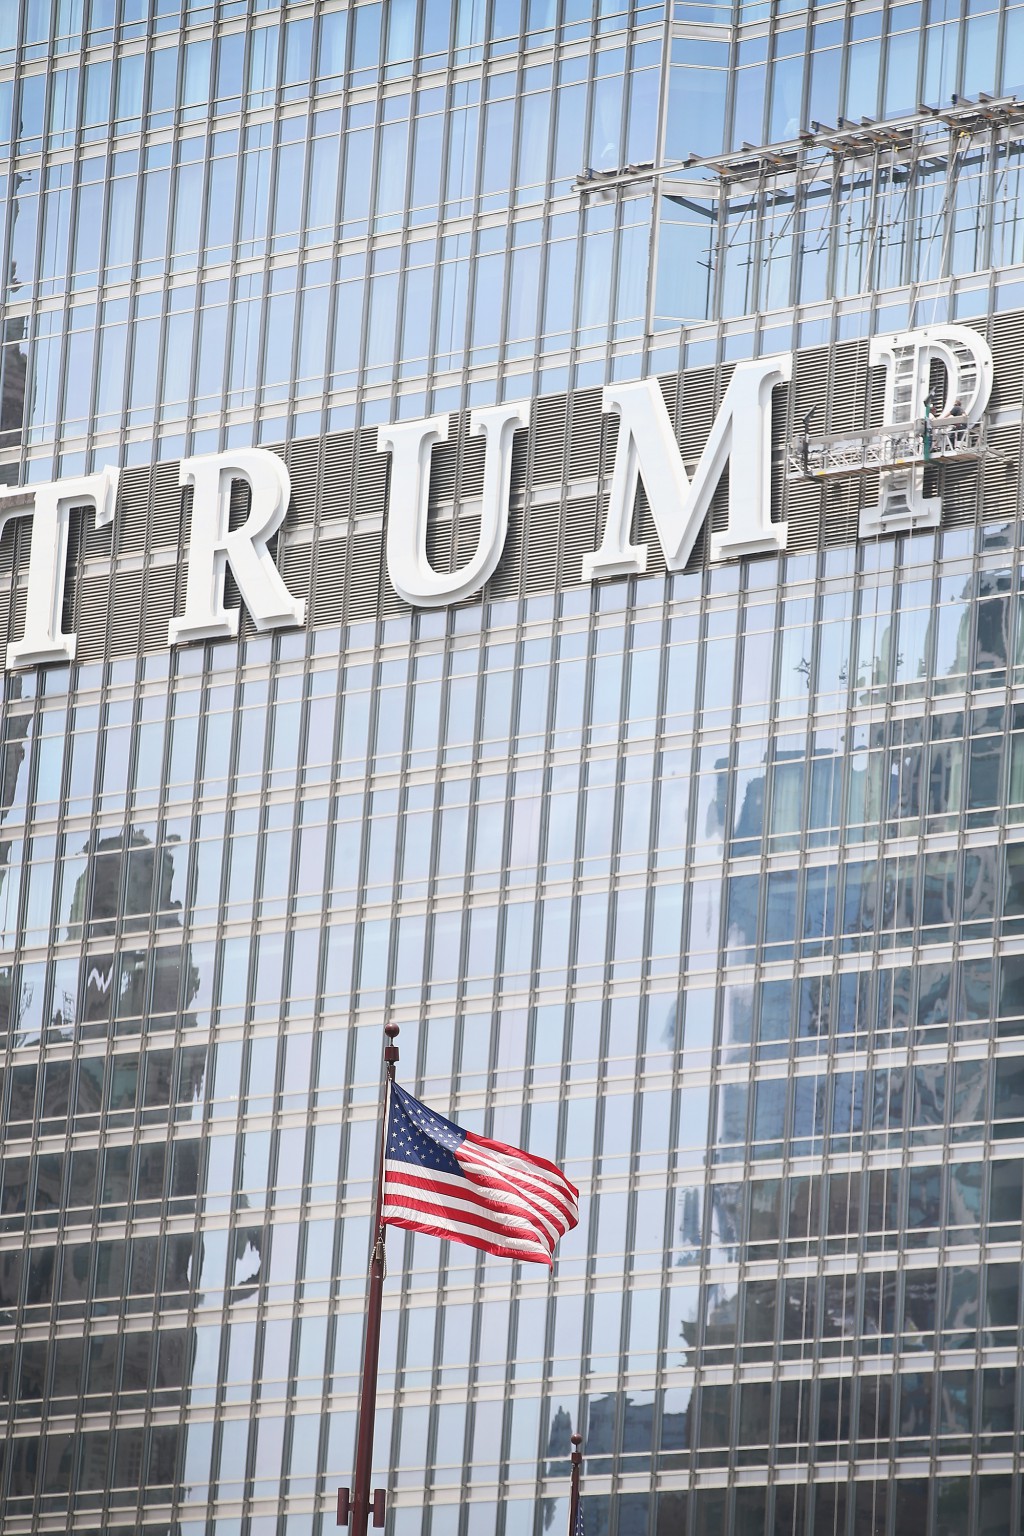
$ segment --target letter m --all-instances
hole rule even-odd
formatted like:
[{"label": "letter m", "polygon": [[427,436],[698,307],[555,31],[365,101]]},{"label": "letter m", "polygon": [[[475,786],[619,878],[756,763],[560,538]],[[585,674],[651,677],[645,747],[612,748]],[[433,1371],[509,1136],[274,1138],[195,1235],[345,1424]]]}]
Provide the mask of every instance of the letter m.
[{"label": "letter m", "polygon": [[687,473],[657,379],[605,386],[602,409],[619,415],[618,441],[604,533],[600,548],[583,559],[584,579],[645,572],[648,546],[630,543],[637,482],[642,480],[668,570],[679,571],[686,565],[727,463],[730,467],[727,529],[711,538],[711,556],[714,561],[786,548],[787,524],[771,522],[771,404],[773,388],[791,379],[792,354],[736,365],[691,481]]}]

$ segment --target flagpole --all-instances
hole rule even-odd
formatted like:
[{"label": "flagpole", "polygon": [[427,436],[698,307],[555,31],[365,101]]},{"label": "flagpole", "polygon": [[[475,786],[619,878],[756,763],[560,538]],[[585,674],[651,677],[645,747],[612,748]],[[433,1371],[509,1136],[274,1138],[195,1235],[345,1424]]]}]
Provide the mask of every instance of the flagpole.
[{"label": "flagpole", "polygon": [[383,1289],[385,1273],[384,1224],[382,1220],[384,1169],[391,1087],[395,1079],[395,1068],[400,1052],[394,1042],[399,1033],[398,1025],[388,1023],[384,1032],[388,1042],[384,1047],[385,1081],[377,1164],[375,1208],[367,1299],[365,1344],[357,1425],[355,1468],[352,1488],[339,1488],[337,1502],[337,1526],[351,1526],[354,1536],[364,1536],[371,1516],[373,1528],[383,1528],[385,1520],[386,1489],[374,1489],[370,1496]]},{"label": "flagpole", "polygon": [[582,1455],[579,1448],[582,1442],[582,1436],[574,1433],[571,1437],[573,1449],[570,1459],[571,1463],[571,1485],[568,1532],[570,1536],[575,1536],[577,1525],[580,1497],[580,1471],[582,1460]]}]

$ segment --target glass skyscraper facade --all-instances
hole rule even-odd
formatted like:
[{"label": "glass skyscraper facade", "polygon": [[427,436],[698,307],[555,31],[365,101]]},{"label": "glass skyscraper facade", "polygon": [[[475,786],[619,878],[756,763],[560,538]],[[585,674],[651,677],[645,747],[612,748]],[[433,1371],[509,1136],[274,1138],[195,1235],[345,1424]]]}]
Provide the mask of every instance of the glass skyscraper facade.
[{"label": "glass skyscraper facade", "polygon": [[[393,1536],[541,1536],[567,1521],[569,1433],[583,1433],[587,1536],[1002,1536],[1024,1524],[1021,1284],[1024,1195],[1024,581],[1020,522],[1024,317],[1024,5],[636,0],[12,0],[1,5],[0,643],[24,635],[35,486],[121,466],[114,518],[70,513],[57,628],[77,637],[75,660],[4,671],[0,775],[0,1503],[4,1535],[317,1536],[334,1529],[335,1489],[351,1479],[384,1023],[400,1024],[400,1081],[461,1124],[558,1160],[582,1190],[582,1219],[548,1273],[397,1231],[390,1237],[375,1459]],[[785,552],[720,562],[704,528],[683,570],[668,570],[647,500],[635,512],[646,572],[590,582],[617,453],[600,386],[657,378],[683,460],[694,468],[736,363],[794,352],[771,420],[773,517],[788,523]],[[950,323],[986,337],[995,362],[982,457],[921,466],[939,526],[860,539],[861,514],[879,500],[878,470],[819,480],[786,471],[801,429],[848,436],[881,428],[884,384],[870,338]],[[177,461],[257,446],[288,464],[292,502],[270,552],[305,621],[258,631],[242,601],[238,636],[176,645],[195,505]],[[469,413],[506,401],[532,404],[512,452],[509,532],[484,588],[447,607],[409,607],[388,581],[389,463],[377,427],[450,412],[449,438],[433,451],[427,555],[439,573],[466,564],[480,537],[485,451]],[[724,485],[707,522],[725,527]]]}]

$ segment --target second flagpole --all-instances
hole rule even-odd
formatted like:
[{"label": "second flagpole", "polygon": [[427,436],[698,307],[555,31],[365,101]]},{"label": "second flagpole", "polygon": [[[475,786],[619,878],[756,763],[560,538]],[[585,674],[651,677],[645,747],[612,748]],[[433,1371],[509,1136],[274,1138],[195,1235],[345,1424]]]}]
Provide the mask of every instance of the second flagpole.
[{"label": "second flagpole", "polygon": [[371,1516],[373,1528],[383,1528],[385,1520],[386,1489],[374,1489],[370,1494],[385,1260],[383,1210],[384,1163],[387,1142],[391,1087],[394,1082],[399,1053],[395,1040],[400,1032],[396,1024],[385,1026],[386,1045],[383,1054],[386,1074],[376,1177],[376,1192],[367,1302],[365,1343],[357,1425],[355,1464],[352,1489],[339,1488],[337,1503],[337,1525],[351,1527],[354,1536],[364,1536]]},{"label": "second flagpole", "polygon": [[572,1452],[570,1459],[571,1467],[570,1500],[568,1536],[577,1536],[577,1529],[579,1522],[580,1500],[580,1473],[582,1461],[582,1455],[580,1449],[582,1442],[582,1436],[578,1434],[571,1435]]}]

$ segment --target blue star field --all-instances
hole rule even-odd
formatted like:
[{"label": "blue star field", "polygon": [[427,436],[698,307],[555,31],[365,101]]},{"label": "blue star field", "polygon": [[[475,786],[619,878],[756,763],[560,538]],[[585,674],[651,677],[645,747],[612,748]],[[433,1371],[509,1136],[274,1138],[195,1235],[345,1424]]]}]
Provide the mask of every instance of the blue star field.
[{"label": "blue star field", "polygon": [[394,1083],[391,1090],[391,1104],[386,1155],[388,1159],[417,1165],[429,1171],[434,1170],[465,1177],[464,1171],[453,1153],[466,1140],[466,1132],[456,1125],[436,1114]]}]

